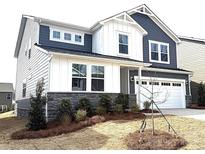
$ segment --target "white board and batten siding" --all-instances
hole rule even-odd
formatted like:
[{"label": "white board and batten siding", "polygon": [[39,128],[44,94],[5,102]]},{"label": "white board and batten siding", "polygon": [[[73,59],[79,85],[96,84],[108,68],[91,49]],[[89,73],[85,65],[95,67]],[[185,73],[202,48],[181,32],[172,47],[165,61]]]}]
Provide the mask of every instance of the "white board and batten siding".
[{"label": "white board and batten siding", "polygon": [[72,65],[73,63],[78,64],[84,64],[88,67],[87,68],[86,92],[91,92],[91,66],[93,65],[104,66],[104,92],[109,93],[119,93],[120,91],[120,68],[119,64],[108,63],[95,61],[96,60],[83,60],[70,58],[69,56],[53,56],[51,61],[50,68],[50,76],[49,91],[54,92],[72,92]]},{"label": "white board and batten siding", "polygon": [[[39,79],[44,78],[45,84],[45,92],[47,91],[48,87],[48,75],[49,57],[46,53],[42,52],[35,48],[35,43],[38,42],[39,24],[30,19],[27,19],[27,20],[23,37],[18,57],[17,62],[16,84],[16,100],[21,100],[21,99],[29,98],[31,94],[35,95],[36,84]],[[26,97],[24,98],[22,96],[23,86],[23,82],[26,82],[27,86],[26,87]],[[28,47],[31,46],[31,57],[29,60],[28,56]],[[27,50],[27,51],[27,55],[25,55],[25,50]]]},{"label": "white board and batten siding", "polygon": [[128,55],[125,55],[123,54],[123,57],[125,57],[137,60],[143,61],[143,34],[138,29],[135,25],[132,25],[128,23],[123,23],[118,21],[112,20],[107,22],[97,30],[94,32],[93,37],[92,51],[96,53],[114,56],[122,56],[122,55],[119,54],[119,41],[118,36],[119,38],[119,33],[128,35]]}]

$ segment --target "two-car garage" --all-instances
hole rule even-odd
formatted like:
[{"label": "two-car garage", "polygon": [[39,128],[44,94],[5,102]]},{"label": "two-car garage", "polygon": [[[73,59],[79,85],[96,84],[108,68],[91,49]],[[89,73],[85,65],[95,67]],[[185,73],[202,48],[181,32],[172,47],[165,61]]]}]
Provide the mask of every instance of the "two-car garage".
[{"label": "two-car garage", "polygon": [[138,78],[139,77],[135,76],[135,92],[138,96],[139,93],[138,92],[140,89],[140,102],[142,103],[148,100],[152,95],[151,93],[153,93],[153,96],[154,100],[157,104],[159,108],[186,108],[185,97],[186,93],[185,84],[185,80],[179,79],[158,78],[142,77],[141,80],[141,85],[139,89],[139,83]]}]

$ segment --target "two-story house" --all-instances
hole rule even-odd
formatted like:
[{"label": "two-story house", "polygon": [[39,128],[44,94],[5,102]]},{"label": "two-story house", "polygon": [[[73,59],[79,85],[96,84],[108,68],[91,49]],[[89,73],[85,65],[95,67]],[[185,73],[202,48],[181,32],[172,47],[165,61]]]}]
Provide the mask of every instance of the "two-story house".
[{"label": "two-story house", "polygon": [[29,107],[29,98],[31,94],[35,94],[35,87],[38,80],[44,77],[45,85],[45,93],[48,97],[48,101],[46,105],[46,117],[52,119],[56,111],[58,100],[64,98],[70,98],[72,103],[75,105],[81,97],[88,97],[93,103],[97,103],[98,96],[103,93],[109,94],[113,98],[119,93],[125,93],[130,95],[130,102],[136,102],[142,107],[143,102],[147,100],[145,96],[149,97],[149,93],[144,89],[152,89],[158,94],[156,101],[164,100],[166,101],[158,106],[161,108],[186,108],[187,98],[189,94],[189,77],[191,73],[189,71],[178,69],[176,47],[180,42],[179,38],[145,5],[141,5],[130,10],[125,11],[100,21],[89,28],[79,26],[37,17],[24,15],[22,17],[20,28],[15,51],[15,56],[17,60],[16,94],[17,110],[19,116],[25,116]]}]

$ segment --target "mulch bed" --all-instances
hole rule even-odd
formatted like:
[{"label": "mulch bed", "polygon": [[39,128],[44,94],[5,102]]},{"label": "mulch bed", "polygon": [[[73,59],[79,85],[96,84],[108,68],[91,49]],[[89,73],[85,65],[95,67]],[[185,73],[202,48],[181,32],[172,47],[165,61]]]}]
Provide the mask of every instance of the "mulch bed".
[{"label": "mulch bed", "polygon": [[113,113],[107,114],[103,116],[99,116],[97,115],[90,118],[88,118],[84,121],[77,122],[73,122],[69,124],[63,124],[56,121],[50,122],[48,123],[47,128],[47,129],[37,131],[33,131],[26,129],[24,129],[14,132],[11,136],[12,139],[25,139],[44,138],[54,136],[55,136],[72,132],[82,129],[86,127],[91,126],[97,123],[103,122],[111,120],[129,120],[140,119],[144,118],[144,114],[140,113],[135,113],[127,112],[129,113],[125,113],[119,114]]},{"label": "mulch bed", "polygon": [[136,150],[176,150],[187,144],[187,142],[182,138],[169,133],[156,130],[154,135],[152,135],[152,131],[150,130],[146,130],[145,132],[141,133],[137,132],[131,133],[125,138],[125,142],[127,145],[129,149]]},{"label": "mulch bed", "polygon": [[[143,109],[141,110],[140,111],[140,112],[145,113],[152,113],[152,110],[150,109]],[[153,113],[159,113],[159,111],[155,110],[153,110]]]}]

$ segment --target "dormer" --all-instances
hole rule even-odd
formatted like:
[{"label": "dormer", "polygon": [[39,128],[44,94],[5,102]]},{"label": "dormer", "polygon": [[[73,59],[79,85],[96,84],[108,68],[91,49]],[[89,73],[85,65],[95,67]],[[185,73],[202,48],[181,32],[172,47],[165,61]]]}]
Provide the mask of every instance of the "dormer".
[{"label": "dormer", "polygon": [[118,14],[111,17],[105,19],[95,24],[91,29],[93,32],[93,37],[92,52],[107,55],[123,57],[129,58],[141,61],[143,61],[143,36],[147,34],[147,32],[134,20],[125,12],[123,12]]}]

